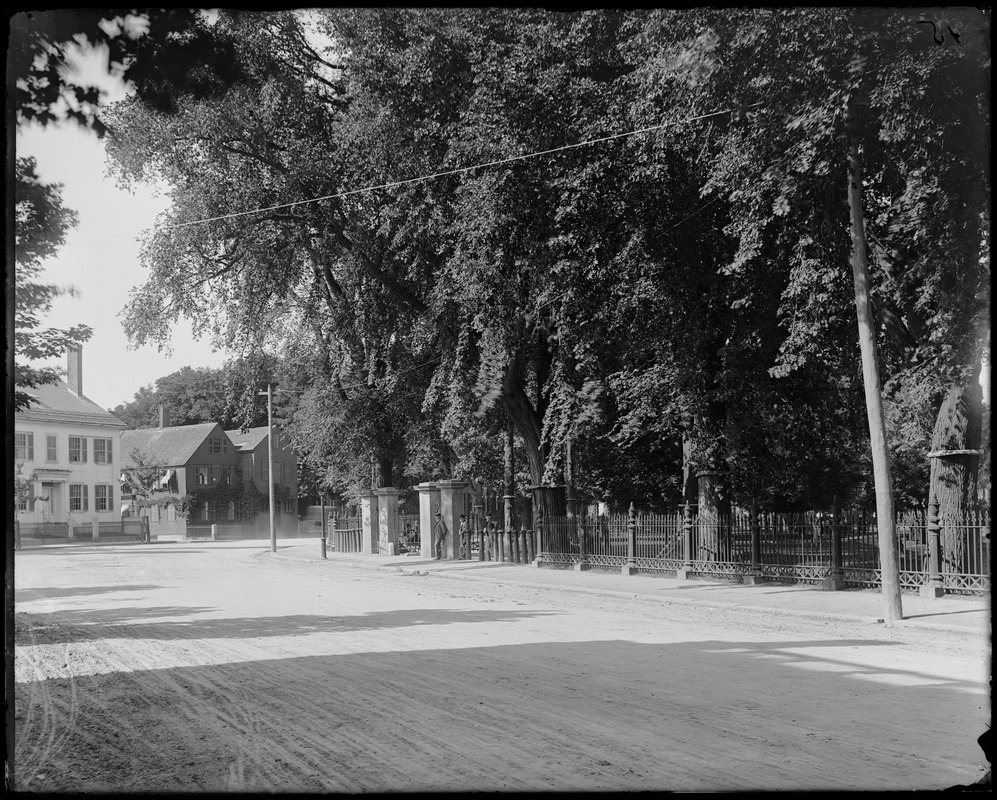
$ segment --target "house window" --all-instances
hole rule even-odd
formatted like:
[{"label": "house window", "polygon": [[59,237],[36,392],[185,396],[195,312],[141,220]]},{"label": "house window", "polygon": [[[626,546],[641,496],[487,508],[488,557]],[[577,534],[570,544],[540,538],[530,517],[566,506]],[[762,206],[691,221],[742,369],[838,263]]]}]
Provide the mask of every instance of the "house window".
[{"label": "house window", "polygon": [[49,434],[50,435],[46,435],[46,461],[51,462],[58,462],[57,436]]},{"label": "house window", "polygon": [[235,521],[235,505],[234,501],[229,501],[227,508],[227,520],[231,521]]},{"label": "house window", "polygon": [[69,501],[70,511],[88,511],[88,487],[84,484],[69,484]]},{"label": "house window", "polygon": [[71,463],[87,463],[87,441],[85,437],[79,437],[69,436],[69,459]]},{"label": "house window", "polygon": [[95,511],[113,511],[113,485],[97,484],[95,487]]},{"label": "house window", "polygon": [[252,481],[253,469],[253,463],[252,456],[244,456],[242,459],[242,466],[244,479],[248,483]]},{"label": "house window", "polygon": [[212,519],[211,512],[211,502],[206,500],[203,504],[201,511],[201,521],[207,521]]},{"label": "house window", "polygon": [[221,471],[220,482],[224,484],[232,484],[232,467],[224,465],[220,469]]},{"label": "house window", "polygon": [[94,438],[94,463],[103,464],[108,464],[112,462],[112,440],[105,438]]},{"label": "house window", "polygon": [[228,441],[227,437],[211,437],[209,443],[209,452],[213,454],[224,454],[228,452]]},{"label": "house window", "polygon": [[294,479],[295,473],[293,462],[289,461],[285,461],[283,464],[284,475],[283,483],[290,486]]},{"label": "house window", "polygon": [[269,480],[269,465],[267,460],[261,458],[260,465],[260,479],[265,482]]},{"label": "house window", "polygon": [[195,485],[208,485],[208,467],[204,466],[195,466]]},{"label": "house window", "polygon": [[15,433],[15,451],[14,456],[16,460],[33,460],[34,456],[33,451],[33,433]]}]

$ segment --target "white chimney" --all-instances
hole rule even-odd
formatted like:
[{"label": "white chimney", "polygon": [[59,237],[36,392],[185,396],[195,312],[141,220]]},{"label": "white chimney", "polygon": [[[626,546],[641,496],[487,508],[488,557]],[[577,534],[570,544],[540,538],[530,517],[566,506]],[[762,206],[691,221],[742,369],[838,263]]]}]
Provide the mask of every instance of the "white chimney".
[{"label": "white chimney", "polygon": [[69,344],[67,347],[67,381],[69,390],[79,396],[83,394],[82,348],[81,344]]}]

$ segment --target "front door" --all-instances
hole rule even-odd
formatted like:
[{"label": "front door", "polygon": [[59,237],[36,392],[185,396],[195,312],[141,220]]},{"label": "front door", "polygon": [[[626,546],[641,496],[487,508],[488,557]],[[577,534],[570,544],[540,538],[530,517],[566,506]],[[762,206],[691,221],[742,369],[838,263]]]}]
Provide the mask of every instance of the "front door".
[{"label": "front door", "polygon": [[61,494],[62,484],[57,482],[42,482],[41,487],[41,496],[47,498],[47,501],[38,501],[43,503],[42,507],[43,517],[46,521],[63,521],[64,514],[62,498]]}]

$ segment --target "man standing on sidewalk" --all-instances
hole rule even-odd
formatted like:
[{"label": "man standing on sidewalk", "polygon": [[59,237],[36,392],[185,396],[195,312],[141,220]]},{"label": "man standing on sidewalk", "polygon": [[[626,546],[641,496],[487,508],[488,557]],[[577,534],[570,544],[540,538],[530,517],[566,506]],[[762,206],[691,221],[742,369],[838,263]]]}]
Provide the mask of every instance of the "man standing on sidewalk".
[{"label": "man standing on sidewalk", "polygon": [[441,513],[438,509],[435,515],[436,519],[433,529],[433,547],[436,560],[446,559],[445,543],[445,539],[447,535],[447,529],[442,517]]}]

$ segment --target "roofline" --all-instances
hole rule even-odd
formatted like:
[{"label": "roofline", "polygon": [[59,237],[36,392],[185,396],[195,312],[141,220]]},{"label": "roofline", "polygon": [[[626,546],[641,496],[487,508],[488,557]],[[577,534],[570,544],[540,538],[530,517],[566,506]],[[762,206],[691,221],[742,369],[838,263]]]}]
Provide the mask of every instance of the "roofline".
[{"label": "roofline", "polygon": [[31,409],[15,412],[15,421],[20,420],[44,422],[71,422],[83,425],[108,426],[126,428],[126,424],[113,415],[107,416],[82,412],[63,412],[56,410],[42,410]]}]

